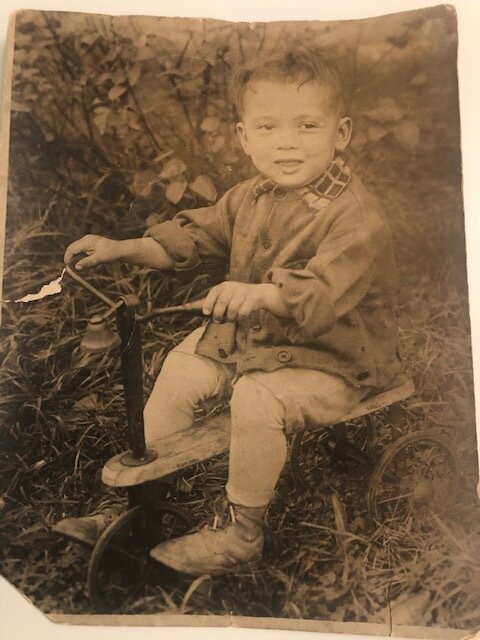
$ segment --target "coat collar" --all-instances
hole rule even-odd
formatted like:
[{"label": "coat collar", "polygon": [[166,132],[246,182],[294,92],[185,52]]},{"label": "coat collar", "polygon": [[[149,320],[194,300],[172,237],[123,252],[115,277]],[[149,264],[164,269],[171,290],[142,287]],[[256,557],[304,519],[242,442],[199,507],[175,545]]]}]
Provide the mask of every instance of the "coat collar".
[{"label": "coat collar", "polygon": [[[310,208],[317,210],[321,210],[342,193],[350,181],[351,177],[351,172],[342,159],[338,157],[331,162],[327,168],[317,179],[305,186],[294,189]],[[277,186],[275,182],[268,178],[262,178],[254,188],[254,199],[256,200],[263,194],[273,190]]]}]

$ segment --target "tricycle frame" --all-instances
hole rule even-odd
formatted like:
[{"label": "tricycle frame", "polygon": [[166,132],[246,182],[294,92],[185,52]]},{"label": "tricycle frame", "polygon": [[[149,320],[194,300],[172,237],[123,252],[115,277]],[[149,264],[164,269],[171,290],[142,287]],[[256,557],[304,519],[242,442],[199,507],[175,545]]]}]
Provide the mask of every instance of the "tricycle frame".
[{"label": "tricycle frame", "polygon": [[[171,488],[170,475],[196,463],[229,450],[229,420],[227,414],[220,414],[183,432],[160,438],[146,447],[143,416],[143,392],[141,323],[163,314],[201,311],[202,301],[160,308],[145,316],[137,315],[138,299],[134,296],[121,296],[118,301],[112,301],[69,266],[65,270],[76,281],[92,293],[108,307],[100,319],[105,320],[115,313],[117,329],[120,338],[121,364],[130,450],[112,457],[104,466],[101,477],[106,485],[127,489],[128,510],[111,523],[96,542],[90,558],[88,572],[88,589],[91,601],[97,611],[108,612],[115,610],[115,604],[109,601],[102,580],[102,562],[110,550],[118,551],[118,540],[129,547],[122,557],[135,560],[142,581],[152,566],[147,553],[162,539],[187,531],[193,524],[190,515],[178,505],[166,501]],[[375,446],[375,413],[405,400],[415,392],[413,383],[403,375],[392,388],[362,402],[337,425],[318,431],[321,435],[312,439],[320,445],[322,455],[374,467],[370,479],[367,500],[370,516],[377,524],[381,519],[381,512],[378,485],[382,480],[389,491],[397,481],[397,470],[388,470],[395,460],[406,456],[413,446],[428,442],[432,451],[430,460],[449,475],[447,492],[452,499],[458,485],[459,465],[452,443],[437,429],[427,429],[404,434],[393,425],[394,442],[386,447],[376,462],[373,457]],[[408,494],[386,499],[400,501],[402,514],[417,515],[440,501],[434,500],[436,476],[427,470],[423,479],[412,480]],[[290,465],[295,486],[301,491],[306,490],[307,482],[302,470],[302,453],[313,431],[294,434],[291,446]],[[347,441],[345,425],[363,416],[368,426],[365,447],[357,448]],[[336,493],[332,498],[332,505],[336,514],[344,511],[340,498]],[[395,512],[385,526],[395,526]],[[191,442],[196,446],[192,452]]]}]

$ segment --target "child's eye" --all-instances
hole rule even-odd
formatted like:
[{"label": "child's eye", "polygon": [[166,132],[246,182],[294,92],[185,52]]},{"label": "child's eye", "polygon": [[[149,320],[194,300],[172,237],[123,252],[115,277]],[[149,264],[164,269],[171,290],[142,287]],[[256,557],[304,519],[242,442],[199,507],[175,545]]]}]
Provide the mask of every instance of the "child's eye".
[{"label": "child's eye", "polygon": [[266,123],[264,124],[257,125],[256,129],[262,131],[272,131],[274,128],[274,126],[275,125]]},{"label": "child's eye", "polygon": [[309,122],[305,123],[301,123],[300,125],[300,129],[305,130],[313,130],[317,128],[318,128],[317,124],[312,122]]}]

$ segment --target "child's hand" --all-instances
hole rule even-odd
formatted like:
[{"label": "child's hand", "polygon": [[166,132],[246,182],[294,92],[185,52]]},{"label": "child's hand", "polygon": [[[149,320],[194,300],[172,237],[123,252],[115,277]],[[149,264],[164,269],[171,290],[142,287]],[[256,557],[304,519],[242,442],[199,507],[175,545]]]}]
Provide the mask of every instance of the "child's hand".
[{"label": "child's hand", "polygon": [[75,268],[79,270],[85,267],[91,267],[116,260],[120,257],[118,249],[118,242],[98,235],[87,235],[70,244],[67,249],[64,256],[64,260],[67,265],[71,261],[73,257],[79,254],[87,254],[87,257],[81,259],[76,263]]},{"label": "child's hand", "polygon": [[232,321],[247,317],[254,311],[261,309],[267,309],[279,316],[289,316],[290,314],[283,301],[276,285],[267,283],[263,284],[255,284],[227,281],[212,288],[207,295],[202,309],[204,314],[212,316],[213,321],[218,322],[225,320]]}]

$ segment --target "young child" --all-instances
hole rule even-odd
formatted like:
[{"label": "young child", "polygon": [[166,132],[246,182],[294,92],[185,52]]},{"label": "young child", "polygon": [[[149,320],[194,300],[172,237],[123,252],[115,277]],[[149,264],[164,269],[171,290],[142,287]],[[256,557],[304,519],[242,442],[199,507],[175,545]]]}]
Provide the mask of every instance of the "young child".
[{"label": "young child", "polygon": [[263,517],[286,459],[286,430],[311,424],[328,425],[340,420],[367,394],[388,386],[401,369],[396,350],[397,329],[394,317],[395,271],[390,230],[378,204],[338,156],[349,144],[353,124],[345,112],[341,78],[335,66],[320,52],[301,49],[242,69],[235,78],[234,91],[240,120],[236,128],[243,148],[261,175],[234,186],[213,206],[178,213],[173,220],[152,227],[145,238],[120,241],[89,235],[69,245],[65,255],[66,263],[78,254],[88,254],[76,264],[81,269],[116,260],[162,269],[187,270],[220,258],[229,264],[229,279],[209,290],[203,309],[209,323],[193,332],[168,355],[145,408],[146,443],[163,435],[191,427],[197,403],[233,387],[231,398],[231,442],[226,495],[230,504],[231,521],[216,529],[207,526],[192,534],[160,544],[150,554],[161,563],[188,574],[219,574],[233,571],[260,559],[263,545]]}]

